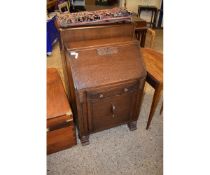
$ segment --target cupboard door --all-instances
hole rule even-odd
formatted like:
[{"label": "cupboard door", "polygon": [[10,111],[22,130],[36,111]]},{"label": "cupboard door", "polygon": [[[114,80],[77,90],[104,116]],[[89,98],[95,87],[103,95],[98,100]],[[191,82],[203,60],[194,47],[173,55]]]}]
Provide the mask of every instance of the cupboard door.
[{"label": "cupboard door", "polygon": [[[128,89],[126,89],[123,94],[114,95],[106,97],[102,96],[97,99],[88,99],[88,112],[89,126],[89,130],[93,132],[102,130],[110,128],[118,125],[126,123],[131,120],[129,119],[132,117],[133,113],[136,103],[136,98],[137,90],[128,91]],[[102,93],[100,94],[104,94],[106,93]]]}]

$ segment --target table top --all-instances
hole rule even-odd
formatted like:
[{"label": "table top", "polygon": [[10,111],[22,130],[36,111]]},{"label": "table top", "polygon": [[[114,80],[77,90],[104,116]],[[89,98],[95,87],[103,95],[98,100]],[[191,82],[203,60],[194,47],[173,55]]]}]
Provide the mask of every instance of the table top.
[{"label": "table top", "polygon": [[148,9],[149,11],[149,9],[153,10],[157,10],[158,8],[156,6],[148,5],[138,5],[138,8],[145,9],[145,10]]},{"label": "table top", "polygon": [[49,119],[60,116],[65,115],[66,115],[66,113],[70,114],[71,117],[72,112],[68,102],[68,100],[63,86],[62,81],[56,68],[48,68],[47,71],[47,119]]},{"label": "table top", "polygon": [[141,51],[143,55],[144,60],[146,67],[147,72],[151,74],[154,78],[155,79],[161,83],[163,83],[163,54],[154,50],[155,49],[145,48],[141,48]]}]

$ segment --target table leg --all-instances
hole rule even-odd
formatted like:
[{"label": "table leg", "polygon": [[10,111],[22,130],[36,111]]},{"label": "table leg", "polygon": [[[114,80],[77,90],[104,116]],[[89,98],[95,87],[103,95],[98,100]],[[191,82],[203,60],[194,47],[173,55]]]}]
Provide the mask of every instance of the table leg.
[{"label": "table leg", "polygon": [[141,10],[142,9],[138,8],[138,15],[140,19]]},{"label": "table leg", "polygon": [[153,27],[153,14],[154,16],[153,12],[154,13],[152,9],[151,21],[150,22],[150,27]]},{"label": "table leg", "polygon": [[154,113],[160,98],[162,89],[161,85],[158,84],[155,88],[155,90],[152,103],[149,116],[146,129],[148,129],[152,120]]},{"label": "table leg", "polygon": [[146,30],[142,32],[141,35],[140,46],[143,47],[145,46],[145,43],[147,30]]},{"label": "table leg", "polygon": [[139,32],[135,32],[136,38],[138,40],[140,40],[140,36]]},{"label": "table leg", "polygon": [[155,10],[154,14],[153,27],[154,29],[156,26],[157,14],[157,10]]},{"label": "table leg", "polygon": [[162,104],[160,111],[160,114],[162,114],[163,108],[163,101]]}]

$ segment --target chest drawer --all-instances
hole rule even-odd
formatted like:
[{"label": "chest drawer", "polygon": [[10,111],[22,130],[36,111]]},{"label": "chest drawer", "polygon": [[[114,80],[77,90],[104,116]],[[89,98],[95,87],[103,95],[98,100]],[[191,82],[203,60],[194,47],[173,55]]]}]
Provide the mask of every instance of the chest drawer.
[{"label": "chest drawer", "polygon": [[47,132],[47,154],[52,154],[50,153],[58,152],[58,151],[66,149],[74,145],[76,145],[77,142],[76,139],[75,129],[73,125],[71,126],[70,126],[54,130]]},{"label": "chest drawer", "polygon": [[90,131],[94,132],[97,131],[103,130],[109,128],[128,122],[133,114],[134,109],[136,102],[136,98],[138,87],[138,82],[133,82],[135,83],[130,83],[123,85],[106,89],[87,92],[87,99],[89,127]]},{"label": "chest drawer", "polygon": [[51,131],[65,127],[67,127],[71,125],[73,125],[73,118],[71,117],[67,114],[67,115],[60,116],[50,119],[47,120],[47,130],[50,131]]},{"label": "chest drawer", "polygon": [[88,91],[87,94],[87,98],[90,100],[97,100],[102,99],[113,96],[117,95],[121,95],[127,93],[129,93],[135,91],[138,87],[138,82],[136,81],[137,82],[128,83],[124,85],[113,87],[111,87],[103,89],[96,89],[92,91]]}]

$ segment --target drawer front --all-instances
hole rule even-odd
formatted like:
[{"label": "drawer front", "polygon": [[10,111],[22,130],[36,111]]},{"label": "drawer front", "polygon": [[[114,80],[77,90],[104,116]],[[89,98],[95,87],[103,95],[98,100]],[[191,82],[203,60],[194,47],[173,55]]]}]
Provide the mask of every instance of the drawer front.
[{"label": "drawer front", "polygon": [[60,116],[55,118],[49,119],[47,121],[47,131],[51,131],[66,127],[73,125],[73,120],[72,116],[64,115],[65,116]]},{"label": "drawer front", "polygon": [[74,145],[76,145],[76,139],[75,130],[74,126],[71,126],[67,127],[59,129],[52,131],[47,132],[47,154],[49,154],[62,150],[69,148]]},{"label": "drawer front", "polygon": [[133,91],[127,91],[125,94],[124,92],[120,94],[113,92],[108,93],[114,95],[106,96],[106,93],[104,98],[99,98],[97,101],[96,99],[88,100],[88,109],[89,127],[90,131],[94,132],[106,129],[125,123],[129,121],[132,115],[133,109],[135,105],[136,101],[136,98],[135,98],[137,91],[131,90]]},{"label": "drawer front", "polygon": [[87,98],[93,100],[103,99],[107,97],[115,96],[116,95],[120,95],[125,93],[129,93],[134,91],[137,90],[138,86],[138,82],[137,81],[132,83],[127,83],[126,85],[114,87],[103,89],[101,89],[90,91],[87,92]]}]

